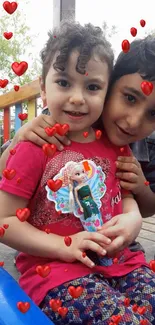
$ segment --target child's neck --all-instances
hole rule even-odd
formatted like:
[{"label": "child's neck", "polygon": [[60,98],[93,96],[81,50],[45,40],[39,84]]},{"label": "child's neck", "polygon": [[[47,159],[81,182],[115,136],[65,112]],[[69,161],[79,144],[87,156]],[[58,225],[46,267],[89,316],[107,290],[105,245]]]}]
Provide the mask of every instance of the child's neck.
[{"label": "child's neck", "polygon": [[[95,139],[95,133],[92,127],[91,127],[89,128],[88,128],[82,131],[76,131],[78,132],[70,131],[69,134],[69,139],[72,141],[82,143],[86,143],[93,142]],[[84,135],[85,132],[88,132],[88,136],[87,137],[85,136]]]}]

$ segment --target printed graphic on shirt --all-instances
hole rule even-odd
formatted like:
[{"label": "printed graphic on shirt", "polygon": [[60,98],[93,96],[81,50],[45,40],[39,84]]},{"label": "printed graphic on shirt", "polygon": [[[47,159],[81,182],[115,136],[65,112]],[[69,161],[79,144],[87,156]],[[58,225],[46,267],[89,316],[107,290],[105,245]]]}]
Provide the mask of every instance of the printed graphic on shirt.
[{"label": "printed graphic on shirt", "polygon": [[104,195],[106,191],[105,179],[105,175],[102,170],[100,166],[96,166],[94,162],[90,160],[83,160],[80,162],[75,162],[71,161],[66,163],[65,165],[60,171],[53,179],[54,181],[58,180],[58,179],[62,181],[62,185],[60,189],[55,192],[51,190],[47,185],[46,187],[48,200],[55,202],[55,207],[56,211],[61,211],[61,213],[72,213],[78,218],[80,218],[84,228],[89,231],[95,231],[97,227],[103,225],[102,217],[100,212],[101,204],[101,199]]}]

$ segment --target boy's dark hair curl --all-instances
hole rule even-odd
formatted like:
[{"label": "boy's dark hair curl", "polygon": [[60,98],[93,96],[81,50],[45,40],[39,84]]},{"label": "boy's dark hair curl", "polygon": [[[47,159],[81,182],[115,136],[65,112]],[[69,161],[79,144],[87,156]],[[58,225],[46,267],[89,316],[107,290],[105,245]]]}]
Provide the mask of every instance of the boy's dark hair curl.
[{"label": "boy's dark hair curl", "polygon": [[56,28],[48,33],[49,38],[44,48],[41,52],[42,66],[42,76],[44,84],[45,80],[55,54],[58,50],[59,53],[53,66],[55,70],[59,70],[64,71],[70,54],[73,50],[77,48],[80,54],[77,63],[76,69],[79,73],[84,74],[86,73],[85,67],[91,56],[94,51],[98,54],[101,60],[105,61],[108,65],[110,75],[113,67],[114,54],[111,45],[105,38],[103,31],[100,27],[96,27],[89,23],[83,26],[76,22],[62,21],[60,26]]},{"label": "boy's dark hair curl", "polygon": [[154,35],[150,35],[146,37],[145,38],[136,40],[131,43],[129,52],[126,53],[122,52],[119,55],[114,66],[113,72],[112,72],[110,85],[109,89],[115,82],[123,76],[126,75],[130,74],[139,73],[143,79],[150,81],[155,81],[155,37]]}]

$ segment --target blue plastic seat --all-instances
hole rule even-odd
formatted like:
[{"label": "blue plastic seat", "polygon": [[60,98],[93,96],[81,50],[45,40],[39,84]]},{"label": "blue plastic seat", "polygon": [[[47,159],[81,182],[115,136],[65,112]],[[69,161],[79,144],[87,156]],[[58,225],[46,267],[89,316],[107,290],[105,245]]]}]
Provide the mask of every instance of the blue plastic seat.
[{"label": "blue plastic seat", "polygon": [[[36,325],[34,324],[41,325],[54,325],[54,323],[50,320],[48,318],[33,302],[21,288],[11,275],[2,267],[0,267],[0,325]],[[17,307],[17,302],[19,302],[20,301],[25,302],[29,302],[30,306],[29,310],[25,313],[20,312]]]}]

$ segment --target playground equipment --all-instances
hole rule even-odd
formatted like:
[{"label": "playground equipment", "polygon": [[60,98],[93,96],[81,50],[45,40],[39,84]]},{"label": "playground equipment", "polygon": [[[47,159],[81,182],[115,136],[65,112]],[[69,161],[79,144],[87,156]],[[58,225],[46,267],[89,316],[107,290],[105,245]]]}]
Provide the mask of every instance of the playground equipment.
[{"label": "playground equipment", "polygon": [[[2,267],[0,267],[0,325],[54,325],[54,323],[48,319],[46,315],[40,310],[38,306],[36,306],[33,302],[20,287],[13,277]],[[20,311],[17,307],[17,302],[26,302],[30,303],[30,307],[28,311],[24,313]]]}]

